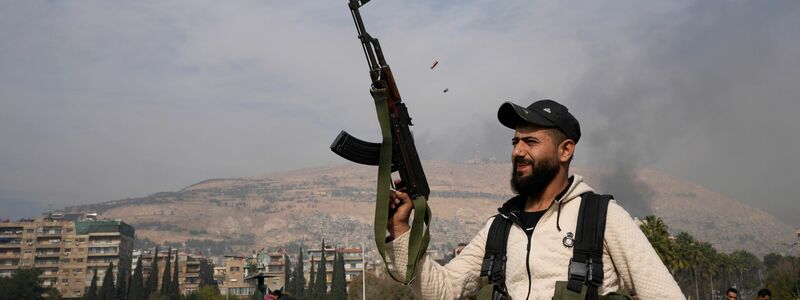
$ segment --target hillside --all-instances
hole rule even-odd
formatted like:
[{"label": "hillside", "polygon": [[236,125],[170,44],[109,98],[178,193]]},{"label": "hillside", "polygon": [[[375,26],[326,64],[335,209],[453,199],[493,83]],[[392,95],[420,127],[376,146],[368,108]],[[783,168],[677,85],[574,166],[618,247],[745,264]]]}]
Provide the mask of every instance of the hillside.
[{"label": "hillside", "polygon": [[[256,248],[298,243],[315,246],[322,237],[346,244],[371,243],[376,168],[349,164],[242,178],[207,180],[187,187],[180,191],[159,193],[148,196],[66,208],[70,211],[96,211],[108,218],[119,218],[135,226],[137,235],[156,241],[185,241],[189,239],[205,239],[225,242],[235,248]],[[574,168],[573,172],[583,175],[587,183],[599,191],[614,194],[620,204],[636,216],[652,213],[662,218],[674,233],[685,231],[699,239],[711,242],[717,249],[726,252],[743,249],[762,255],[783,250],[781,244],[792,240],[793,229],[768,214],[700,186],[650,170],[618,172],[588,168]],[[432,191],[430,202],[434,217],[432,225],[432,248],[450,249],[460,242],[468,242],[500,204],[512,195],[508,183],[510,165],[497,163],[463,164],[427,160],[424,164]]]}]

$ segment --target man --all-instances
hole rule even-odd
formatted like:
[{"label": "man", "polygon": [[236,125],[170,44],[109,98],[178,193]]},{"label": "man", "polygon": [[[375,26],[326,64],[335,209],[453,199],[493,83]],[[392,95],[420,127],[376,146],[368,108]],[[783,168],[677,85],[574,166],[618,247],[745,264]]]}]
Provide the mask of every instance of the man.
[{"label": "man", "polygon": [[737,300],[738,298],[738,290],[732,287],[726,291],[726,300]]},{"label": "man", "polygon": [[767,289],[762,289],[758,291],[757,296],[757,300],[770,300],[771,298],[771,292]]},{"label": "man", "polygon": [[[592,190],[579,175],[569,175],[569,166],[581,135],[578,121],[563,105],[551,100],[540,100],[525,108],[509,102],[502,104],[498,112],[498,118],[501,124],[516,131],[512,140],[512,188],[518,195],[505,203],[499,210],[516,217],[508,237],[505,283],[509,296],[514,299],[553,299],[556,281],[567,281],[568,268],[573,250],[570,242],[576,230],[581,194]],[[640,299],[685,299],[676,283],[644,235],[625,210],[613,201],[608,205],[603,252],[603,283],[598,288],[599,295],[635,289]],[[471,296],[487,283],[480,273],[488,232],[492,218],[463,250],[444,267],[424,255],[417,268],[416,280],[412,284],[413,291],[425,299],[456,299]],[[407,261],[408,221],[413,205],[407,194],[393,190],[390,197],[390,221],[387,227],[391,241],[387,246],[388,258],[395,266],[405,266]],[[400,278],[404,277],[405,268],[399,267]]]}]

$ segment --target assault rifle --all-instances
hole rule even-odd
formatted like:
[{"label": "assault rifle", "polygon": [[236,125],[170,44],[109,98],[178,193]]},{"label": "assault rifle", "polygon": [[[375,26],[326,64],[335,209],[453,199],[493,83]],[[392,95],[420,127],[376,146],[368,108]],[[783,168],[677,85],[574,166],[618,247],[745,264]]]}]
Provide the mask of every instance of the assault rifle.
[{"label": "assault rifle", "polygon": [[405,284],[411,283],[414,279],[417,263],[425,252],[430,238],[428,227],[431,219],[431,213],[427,206],[427,201],[430,191],[409,127],[413,125],[405,105],[402,101],[390,68],[386,62],[379,41],[365,31],[359,8],[371,0],[349,0],[349,7],[368,63],[371,82],[371,93],[374,99],[383,138],[383,143],[367,142],[356,138],[342,130],[331,146],[332,151],[345,159],[361,164],[379,166],[374,227],[374,236],[379,254],[385,259],[386,230],[389,213],[389,187],[392,183],[391,173],[398,172],[404,186],[404,190],[413,201],[414,215],[409,240],[408,257],[405,280],[398,280],[391,272],[387,272],[392,278]]},{"label": "assault rifle", "polygon": [[[431,192],[419,158],[409,126],[413,125],[405,105],[402,101],[396,84],[390,68],[386,62],[379,41],[366,32],[360,13],[358,9],[371,0],[350,0],[349,5],[369,67],[369,72],[372,82],[371,89],[385,89],[387,93],[387,102],[389,109],[389,119],[392,135],[393,146],[392,164],[392,172],[398,172],[407,192],[412,199],[421,195],[427,198]],[[381,143],[374,143],[361,140],[352,136],[345,131],[341,131],[331,146],[333,152],[350,161],[361,164],[378,166],[380,161]]]}]

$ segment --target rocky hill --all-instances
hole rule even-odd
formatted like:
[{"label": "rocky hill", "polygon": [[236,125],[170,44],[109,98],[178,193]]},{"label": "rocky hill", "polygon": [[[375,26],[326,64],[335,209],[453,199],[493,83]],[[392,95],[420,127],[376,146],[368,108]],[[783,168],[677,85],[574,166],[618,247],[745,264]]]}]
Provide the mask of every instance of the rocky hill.
[{"label": "rocky hill", "polygon": [[[138,236],[158,242],[167,241],[205,240],[222,241],[236,249],[268,247],[296,243],[315,245],[323,238],[345,244],[372,243],[372,222],[374,206],[376,168],[351,164],[344,164],[247,178],[213,179],[195,184],[176,192],[163,192],[140,198],[132,198],[67,208],[68,211],[95,211],[108,218],[119,218],[135,227]],[[792,241],[793,229],[769,214],[698,185],[651,170],[606,170],[576,167],[572,171],[582,175],[587,183],[599,191],[612,193],[635,217],[653,213],[662,218],[674,233],[685,231],[702,240],[708,241],[724,253],[743,248],[758,255],[784,250],[780,244]],[[459,164],[428,160],[424,164],[432,190],[430,205],[434,216],[432,228],[432,249],[450,250],[460,242],[468,242],[500,204],[512,195],[509,186],[510,164],[490,163]]]}]

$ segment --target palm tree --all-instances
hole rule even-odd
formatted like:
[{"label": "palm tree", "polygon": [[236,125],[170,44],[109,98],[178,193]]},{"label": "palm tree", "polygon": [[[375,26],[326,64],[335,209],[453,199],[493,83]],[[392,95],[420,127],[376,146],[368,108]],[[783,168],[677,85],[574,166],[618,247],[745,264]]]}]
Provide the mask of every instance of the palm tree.
[{"label": "palm tree", "polygon": [[719,276],[719,255],[710,243],[704,242],[700,242],[697,247],[699,256],[698,263],[700,267],[702,277],[703,275],[709,279],[710,285],[710,290],[712,294],[715,289],[714,282],[714,278]]},{"label": "palm tree", "polygon": [[675,237],[673,250],[675,250],[675,254],[673,262],[675,271],[683,273],[682,280],[685,284],[692,280],[686,277],[690,277],[690,272],[693,276],[696,295],[699,299],[699,291],[697,285],[697,280],[696,267],[698,263],[696,241],[693,236],[685,232],[681,232]]},{"label": "palm tree", "polygon": [[732,278],[731,274],[734,269],[733,265],[733,261],[729,254],[723,253],[719,253],[718,258],[718,270],[720,271],[722,280],[725,284],[720,287],[724,288],[726,286],[733,286],[735,282],[730,278]]},{"label": "palm tree", "polygon": [[662,219],[653,215],[649,215],[644,218],[643,223],[639,226],[657,253],[662,262],[667,266],[674,275],[676,270],[676,265],[680,265],[680,262],[676,261],[675,255],[669,235],[667,226]]}]

